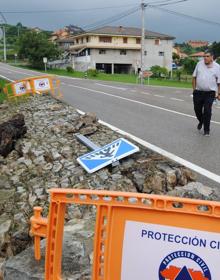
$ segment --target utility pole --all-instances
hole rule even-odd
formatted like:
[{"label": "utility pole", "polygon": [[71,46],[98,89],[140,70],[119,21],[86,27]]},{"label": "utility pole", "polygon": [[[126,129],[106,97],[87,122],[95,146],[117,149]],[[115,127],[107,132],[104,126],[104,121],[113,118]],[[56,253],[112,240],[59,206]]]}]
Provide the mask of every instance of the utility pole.
[{"label": "utility pole", "polygon": [[4,25],[2,25],[3,36],[4,52],[4,62],[8,61],[7,60],[7,55],[6,40],[6,26],[7,22],[5,17],[3,13],[1,12],[0,11],[0,16],[1,16],[4,22]]},{"label": "utility pole", "polygon": [[141,5],[141,12],[142,24],[142,28],[141,45],[141,76],[140,74],[141,81],[142,86],[144,83],[144,79],[143,75],[144,69],[144,57],[145,41],[145,7],[147,6],[144,2],[144,0],[142,0]]},{"label": "utility pole", "polygon": [[3,29],[3,35],[4,49],[4,62],[8,61],[7,60],[7,56],[6,45],[6,29],[4,24]]}]

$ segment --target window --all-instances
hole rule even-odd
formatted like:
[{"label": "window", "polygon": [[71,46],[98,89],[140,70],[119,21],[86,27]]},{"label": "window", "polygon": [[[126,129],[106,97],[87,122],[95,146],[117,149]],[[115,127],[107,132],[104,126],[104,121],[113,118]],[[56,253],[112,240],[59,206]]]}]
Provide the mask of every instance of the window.
[{"label": "window", "polygon": [[136,44],[141,44],[141,39],[140,38],[136,38]]},{"label": "window", "polygon": [[160,45],[160,39],[155,39],[155,45]]},{"label": "window", "polygon": [[102,36],[100,37],[99,38],[99,42],[110,43],[112,42],[112,37],[106,37]]},{"label": "window", "polygon": [[147,56],[147,51],[144,51],[144,56]]},{"label": "window", "polygon": [[101,49],[100,51],[99,49],[99,54],[106,54],[106,50]]},{"label": "window", "polygon": [[127,44],[128,40],[128,38],[126,37],[123,38],[123,43],[126,44]]},{"label": "window", "polygon": [[79,44],[79,40],[77,38],[76,40],[76,44]]},{"label": "window", "polygon": [[86,37],[86,41],[88,44],[89,40],[89,37]]},{"label": "window", "polygon": [[126,50],[120,50],[120,55],[126,55],[127,54]]},{"label": "window", "polygon": [[161,51],[159,52],[159,56],[164,56],[165,53]]}]

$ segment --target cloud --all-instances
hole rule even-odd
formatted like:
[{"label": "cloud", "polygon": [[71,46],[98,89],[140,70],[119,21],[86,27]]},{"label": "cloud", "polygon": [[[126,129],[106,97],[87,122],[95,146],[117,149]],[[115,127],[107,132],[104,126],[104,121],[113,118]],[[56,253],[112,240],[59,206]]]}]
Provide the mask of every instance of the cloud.
[{"label": "cloud", "polygon": [[[98,20],[101,20],[110,17],[127,10],[132,7],[129,5],[139,5],[141,0],[105,0],[107,1],[99,0],[84,0],[80,1],[74,0],[40,0],[36,1],[24,0],[19,0],[19,5],[15,5],[13,0],[1,0],[1,11],[17,11],[56,10],[91,9],[90,11],[66,12],[31,14],[5,14],[8,23],[15,24],[20,21],[25,25],[33,27],[37,26],[44,29],[50,30],[54,30],[70,24],[78,25],[82,27],[86,25],[89,26]],[[169,34],[175,36],[179,42],[191,39],[197,39],[213,41],[219,41],[219,26],[216,26],[180,17],[175,15],[171,15],[161,11],[151,9],[146,11],[146,28],[153,31]],[[220,21],[219,15],[220,5],[220,0],[210,0],[205,4],[201,4],[201,0],[189,0],[186,2],[165,7],[168,9],[194,16],[195,15],[205,19]],[[141,27],[140,11],[135,14],[110,24],[113,25],[121,25]],[[125,7],[114,8],[110,8],[103,10],[93,10],[94,8],[110,6],[124,6]],[[158,2],[152,0],[149,2]]]}]

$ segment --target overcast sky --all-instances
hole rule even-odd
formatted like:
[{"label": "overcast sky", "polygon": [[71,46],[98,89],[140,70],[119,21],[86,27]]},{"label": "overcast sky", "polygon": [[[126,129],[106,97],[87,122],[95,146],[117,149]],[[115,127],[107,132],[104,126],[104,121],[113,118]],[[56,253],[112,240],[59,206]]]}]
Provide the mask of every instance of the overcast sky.
[{"label": "overcast sky", "polygon": [[[70,24],[77,25],[81,27],[90,26],[100,20],[104,20],[130,9],[136,5],[140,4],[141,0],[65,0],[40,0],[36,1],[32,0],[0,0],[0,11],[4,13],[8,23],[13,24],[20,22],[24,25],[32,27],[37,27],[49,30],[55,30]],[[175,36],[177,42],[181,42],[192,39],[197,40],[220,41],[220,0],[188,0],[188,1],[164,7],[164,8],[192,16],[198,17],[212,21],[219,22],[219,25],[213,25],[174,15],[155,9],[147,9],[145,23],[146,29]],[[134,14],[114,22],[108,25],[116,26],[120,25],[134,27],[141,27],[140,10]],[[69,10],[65,12],[29,14],[11,14],[5,12],[18,11],[40,11],[51,10]],[[148,2],[154,3],[159,0],[146,0],[146,4]],[[72,11],[75,9],[89,9],[86,11]],[[102,8],[107,7],[106,9],[97,10],[93,8]]]}]

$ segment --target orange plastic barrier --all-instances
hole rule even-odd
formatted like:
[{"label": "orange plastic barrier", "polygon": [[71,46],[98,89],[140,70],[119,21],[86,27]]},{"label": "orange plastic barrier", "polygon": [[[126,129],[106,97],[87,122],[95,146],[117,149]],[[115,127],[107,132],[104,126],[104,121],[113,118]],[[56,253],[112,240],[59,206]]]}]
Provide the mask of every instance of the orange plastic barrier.
[{"label": "orange plastic barrier", "polygon": [[45,280],[61,280],[61,265],[65,210],[67,205],[72,203],[79,204],[96,205],[97,209],[94,242],[94,252],[92,280],[131,280],[138,279],[155,280],[176,279],[175,275],[180,275],[179,279],[199,279],[208,280],[219,279],[220,275],[219,261],[220,257],[220,203],[198,200],[132,193],[68,189],[50,189],[51,199],[48,220],[41,217],[41,208],[34,208],[34,215],[31,219],[31,233],[35,239],[35,259],[40,260],[40,237],[47,237],[45,267]]},{"label": "orange plastic barrier", "polygon": [[21,80],[18,80],[6,85],[4,89],[4,93],[7,94],[8,98],[26,96],[24,95],[36,94],[40,94],[47,93],[51,92],[52,95],[55,95],[57,90],[57,96],[58,98],[62,97],[62,95],[60,91],[60,80],[55,76],[44,75],[44,76],[29,77]]}]

